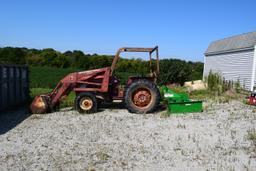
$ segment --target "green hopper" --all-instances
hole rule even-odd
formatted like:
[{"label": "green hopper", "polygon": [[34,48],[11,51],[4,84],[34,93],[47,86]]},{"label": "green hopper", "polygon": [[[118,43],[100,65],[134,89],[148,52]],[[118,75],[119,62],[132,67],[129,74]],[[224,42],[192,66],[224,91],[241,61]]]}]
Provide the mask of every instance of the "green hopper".
[{"label": "green hopper", "polygon": [[173,91],[167,87],[165,86],[163,86],[160,88],[162,93],[163,93],[164,99],[166,99],[168,107],[168,111],[171,113],[187,113],[198,112],[202,112],[202,101],[194,101],[190,100],[187,94],[183,93],[177,93]]}]

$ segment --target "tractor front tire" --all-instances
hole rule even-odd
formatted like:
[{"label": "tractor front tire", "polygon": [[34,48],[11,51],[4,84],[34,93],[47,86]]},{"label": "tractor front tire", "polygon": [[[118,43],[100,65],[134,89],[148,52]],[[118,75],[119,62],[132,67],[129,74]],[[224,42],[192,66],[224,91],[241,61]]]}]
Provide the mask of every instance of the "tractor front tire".
[{"label": "tractor front tire", "polygon": [[154,112],[159,105],[160,99],[160,93],[156,85],[156,84],[149,80],[145,79],[140,79],[130,84],[125,93],[125,99],[124,97],[126,108],[132,113],[140,113],[138,114],[149,113]]},{"label": "tractor front tire", "polygon": [[96,97],[93,93],[87,92],[82,92],[84,93],[79,93],[76,98],[75,101],[75,108],[79,113],[83,113],[87,114],[96,113],[97,111],[97,101]]}]

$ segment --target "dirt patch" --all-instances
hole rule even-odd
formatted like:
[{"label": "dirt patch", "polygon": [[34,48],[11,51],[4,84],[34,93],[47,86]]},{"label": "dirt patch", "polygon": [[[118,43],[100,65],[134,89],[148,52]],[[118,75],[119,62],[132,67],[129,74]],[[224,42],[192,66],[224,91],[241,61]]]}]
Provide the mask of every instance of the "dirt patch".
[{"label": "dirt patch", "polygon": [[235,101],[230,103],[222,104],[213,104],[202,113],[198,113],[165,117],[159,112],[154,114],[140,115],[128,113],[126,109],[120,109],[104,110],[98,113],[89,115],[82,115],[72,110],[53,113],[45,115],[32,115],[15,127],[4,134],[0,135],[0,170],[95,170],[121,170],[125,169],[132,170],[243,170],[256,170],[255,147],[250,139],[248,139],[248,130],[256,130],[256,115],[254,108]]}]

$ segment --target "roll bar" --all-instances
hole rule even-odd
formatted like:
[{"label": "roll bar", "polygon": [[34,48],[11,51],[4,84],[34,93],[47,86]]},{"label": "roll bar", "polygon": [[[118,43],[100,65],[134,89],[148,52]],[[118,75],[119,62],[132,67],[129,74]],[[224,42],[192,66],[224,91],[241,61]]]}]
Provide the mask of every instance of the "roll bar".
[{"label": "roll bar", "polygon": [[141,48],[125,47],[121,48],[117,51],[112,63],[111,68],[111,75],[110,73],[111,77],[113,73],[116,65],[118,61],[119,57],[120,59],[120,54],[123,52],[148,52],[149,54],[150,68],[152,64],[152,54],[155,50],[156,52],[156,60],[157,68],[156,73],[158,76],[159,72],[159,61],[158,46],[153,47],[155,48]]}]

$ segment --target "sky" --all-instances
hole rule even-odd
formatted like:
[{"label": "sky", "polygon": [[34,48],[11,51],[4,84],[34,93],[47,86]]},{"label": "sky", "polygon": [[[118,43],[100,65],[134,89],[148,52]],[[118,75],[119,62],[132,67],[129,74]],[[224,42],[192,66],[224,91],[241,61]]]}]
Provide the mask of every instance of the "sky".
[{"label": "sky", "polygon": [[68,50],[81,50],[87,53],[107,54],[108,55],[115,54],[116,50],[121,47],[150,47],[159,46],[159,50],[160,58],[176,58],[193,61],[203,61],[204,53],[210,42],[223,38],[247,32],[256,31],[256,0],[0,0],[0,47],[8,46],[34,48],[40,49],[47,48],[53,48],[59,51],[64,52]]}]

